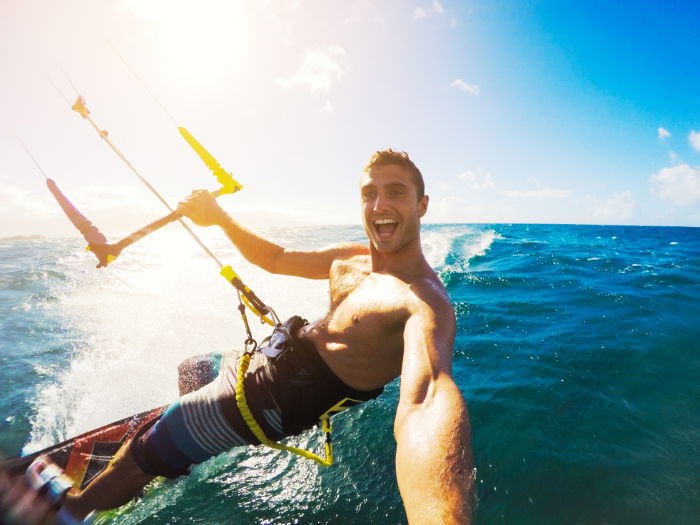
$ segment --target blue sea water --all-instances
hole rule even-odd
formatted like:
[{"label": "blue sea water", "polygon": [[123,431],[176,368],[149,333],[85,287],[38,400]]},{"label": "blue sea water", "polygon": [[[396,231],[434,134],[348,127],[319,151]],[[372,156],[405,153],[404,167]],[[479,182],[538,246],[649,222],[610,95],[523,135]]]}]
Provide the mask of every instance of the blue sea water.
[{"label": "blue sea water", "polygon": [[[428,225],[423,232],[424,252],[447,288],[457,313],[454,376],[469,404],[477,475],[477,524],[700,524],[700,230],[691,228],[547,225]],[[40,448],[115,419],[170,401],[176,394],[176,364],[189,355],[239,347],[243,337],[233,295],[212,264],[175,229],[142,240],[108,268],[100,271],[76,238],[0,241],[0,449],[11,454]],[[394,474],[393,418],[399,389],[395,381],[378,400],[335,417],[336,466],[328,470],[286,454],[261,448],[234,450],[195,468],[189,477],[153,486],[141,501],[100,519],[104,523],[352,523],[402,523],[406,521]],[[219,236],[207,231],[207,240],[282,317],[298,312],[311,319],[322,315],[327,303],[326,284],[267,274],[247,264]],[[271,229],[263,233],[290,247],[313,248],[340,240],[363,240],[358,227]],[[313,431],[290,441],[297,445],[321,449],[321,438]]]}]

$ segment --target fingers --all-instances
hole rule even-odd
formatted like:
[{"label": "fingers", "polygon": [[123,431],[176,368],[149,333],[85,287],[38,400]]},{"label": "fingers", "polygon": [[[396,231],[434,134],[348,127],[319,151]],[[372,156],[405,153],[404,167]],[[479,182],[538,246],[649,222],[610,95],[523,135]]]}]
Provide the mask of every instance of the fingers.
[{"label": "fingers", "polygon": [[60,468],[45,457],[39,457],[29,468],[25,474],[25,478],[27,478],[32,489],[42,496],[45,501],[51,506],[57,508],[61,506],[67,493],[72,487],[71,481],[65,476]]},{"label": "fingers", "polygon": [[1,523],[9,525],[36,525],[47,521],[53,513],[52,507],[37,491],[33,490],[30,485],[23,476],[19,476],[13,483],[8,483],[10,489],[3,494],[2,503],[0,506]]},{"label": "fingers", "polygon": [[178,204],[177,211],[182,214],[189,217],[189,214],[194,212],[197,208],[197,204],[201,202],[203,193],[209,193],[204,190],[194,190],[190,195]]},{"label": "fingers", "polygon": [[60,507],[71,487],[71,481],[63,475],[61,469],[45,457],[39,457],[30,465],[25,474],[12,481],[5,472],[0,472],[0,523],[18,525],[37,525],[49,522]]},{"label": "fingers", "polygon": [[195,190],[187,198],[180,202],[177,208],[178,213],[189,218],[196,224],[203,226],[208,226],[216,224],[220,219],[222,211],[212,195],[206,190]]}]

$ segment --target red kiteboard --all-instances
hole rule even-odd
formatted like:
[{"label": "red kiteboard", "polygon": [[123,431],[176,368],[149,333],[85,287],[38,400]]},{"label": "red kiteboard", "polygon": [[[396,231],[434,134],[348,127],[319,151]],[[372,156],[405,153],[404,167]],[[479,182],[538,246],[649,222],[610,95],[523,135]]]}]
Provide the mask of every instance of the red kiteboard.
[{"label": "red kiteboard", "polygon": [[0,470],[4,470],[14,477],[23,474],[27,467],[40,455],[48,456],[51,460],[64,470],[64,474],[70,478],[75,488],[84,488],[98,475],[103,471],[119,450],[134,434],[142,425],[160,417],[168,406],[164,406],[131,416],[103,426],[26,456],[20,456],[0,461]]}]

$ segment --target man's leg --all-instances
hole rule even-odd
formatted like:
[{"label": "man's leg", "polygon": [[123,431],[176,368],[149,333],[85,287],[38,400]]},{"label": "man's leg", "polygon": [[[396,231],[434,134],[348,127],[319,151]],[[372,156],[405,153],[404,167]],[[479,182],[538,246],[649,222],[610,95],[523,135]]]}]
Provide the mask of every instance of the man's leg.
[{"label": "man's leg", "polygon": [[149,483],[155,477],[142,471],[135,462],[128,443],[121,449],[107,468],[84,489],[78,493],[69,494],[65,503],[65,508],[76,518],[83,519],[93,511],[102,511],[116,508],[127,503],[137,495],[141,489]]}]

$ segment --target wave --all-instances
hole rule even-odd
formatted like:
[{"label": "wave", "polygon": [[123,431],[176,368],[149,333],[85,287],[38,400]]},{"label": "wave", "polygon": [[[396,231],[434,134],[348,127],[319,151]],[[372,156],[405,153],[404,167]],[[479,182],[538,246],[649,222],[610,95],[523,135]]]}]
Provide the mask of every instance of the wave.
[{"label": "wave", "polygon": [[505,238],[493,230],[481,231],[479,236],[475,241],[464,246],[463,250],[463,254],[466,258],[467,265],[473,257],[482,257],[486,255],[486,252],[492,247],[494,241]]},{"label": "wave", "polygon": [[452,226],[448,227],[439,227],[439,229],[426,229],[421,235],[421,242],[424,254],[428,262],[432,268],[436,269],[445,265],[447,259],[452,253],[456,241],[464,236],[473,233],[472,228],[465,226]]},{"label": "wave", "polygon": [[472,258],[485,256],[495,241],[504,238],[493,229],[480,230],[470,226],[457,225],[436,227],[424,231],[422,235],[422,245],[425,256],[432,268],[439,271],[465,271]]},{"label": "wave", "polygon": [[474,259],[485,257],[496,241],[505,238],[493,229],[478,229],[471,227],[460,226],[442,230],[430,231],[427,244],[433,251],[426,254],[429,262],[444,284],[448,289],[453,285],[453,281],[471,277],[470,267]]}]

